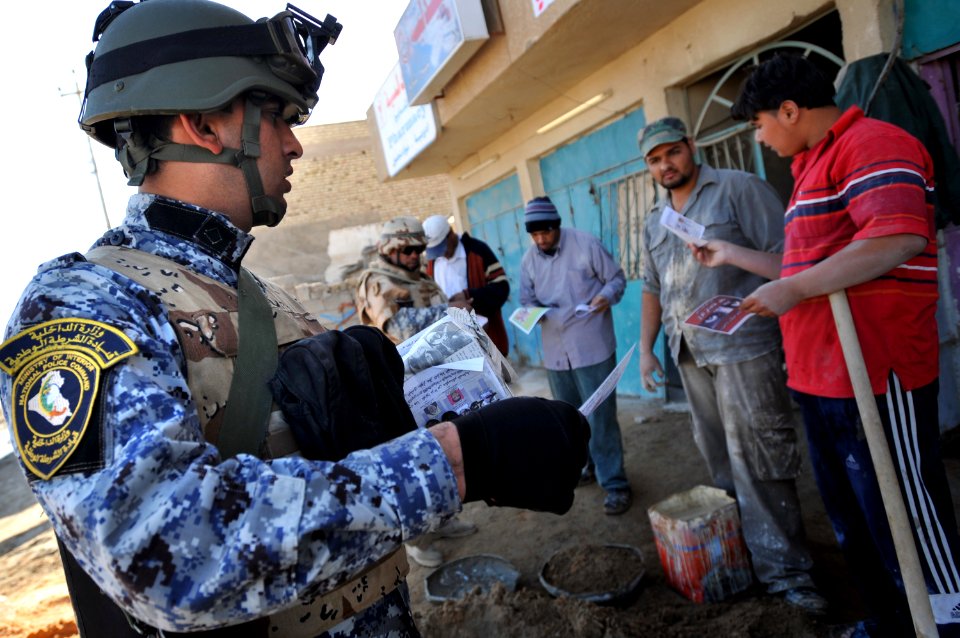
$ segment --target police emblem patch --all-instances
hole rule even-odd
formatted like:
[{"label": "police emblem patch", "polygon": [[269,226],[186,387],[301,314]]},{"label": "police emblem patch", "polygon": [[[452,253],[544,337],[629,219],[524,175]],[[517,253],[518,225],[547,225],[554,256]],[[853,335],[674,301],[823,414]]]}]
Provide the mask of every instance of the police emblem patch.
[{"label": "police emblem patch", "polygon": [[87,428],[98,389],[102,371],[138,351],[136,345],[120,330],[100,322],[83,319],[59,319],[42,323],[24,330],[0,345],[0,370],[14,378],[11,412],[14,440],[24,464],[33,474],[42,479],[49,479],[63,466],[77,449]]}]

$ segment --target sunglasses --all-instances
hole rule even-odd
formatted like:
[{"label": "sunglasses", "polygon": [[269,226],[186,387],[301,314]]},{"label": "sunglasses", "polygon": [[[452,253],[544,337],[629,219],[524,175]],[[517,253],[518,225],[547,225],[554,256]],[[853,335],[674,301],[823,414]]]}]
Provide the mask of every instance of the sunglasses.
[{"label": "sunglasses", "polygon": [[400,249],[404,255],[420,255],[426,250],[426,246],[420,245],[413,246],[406,246]]}]

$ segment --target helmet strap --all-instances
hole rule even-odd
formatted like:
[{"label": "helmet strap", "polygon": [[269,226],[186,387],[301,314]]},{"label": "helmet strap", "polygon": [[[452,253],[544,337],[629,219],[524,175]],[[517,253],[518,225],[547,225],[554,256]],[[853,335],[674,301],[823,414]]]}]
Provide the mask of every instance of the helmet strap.
[{"label": "helmet strap", "polygon": [[244,119],[242,129],[242,149],[238,157],[238,165],[243,172],[251,200],[252,212],[252,225],[276,226],[281,220],[285,212],[285,207],[275,199],[265,195],[259,170],[256,164],[256,160],[261,154],[259,141],[262,101],[252,96],[248,95],[244,101],[245,105]]},{"label": "helmet strap", "polygon": [[144,140],[142,135],[135,131],[130,118],[119,118],[114,121],[114,127],[118,140],[122,139],[123,143],[119,144],[115,152],[116,157],[123,167],[128,179],[128,186],[140,186],[144,179],[145,175],[152,171],[151,157],[158,146],[156,139],[151,137],[150,141]]},{"label": "helmet strap", "polygon": [[163,141],[151,136],[148,142],[142,136],[134,131],[129,118],[119,118],[113,122],[117,135],[125,141],[115,153],[128,176],[128,186],[140,186],[147,174],[153,171],[157,160],[234,165],[241,169],[245,179],[252,209],[252,225],[276,226],[285,213],[282,203],[264,193],[261,177],[256,162],[261,153],[259,141],[261,110],[261,101],[248,95],[244,101],[245,107],[241,135],[241,149],[225,148],[217,155],[202,147]]}]

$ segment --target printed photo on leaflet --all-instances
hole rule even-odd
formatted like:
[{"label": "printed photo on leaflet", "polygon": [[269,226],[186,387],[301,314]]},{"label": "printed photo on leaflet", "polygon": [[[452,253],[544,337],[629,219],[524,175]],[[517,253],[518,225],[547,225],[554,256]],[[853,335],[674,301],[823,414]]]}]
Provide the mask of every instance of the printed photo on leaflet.
[{"label": "printed photo on leaflet", "polygon": [[492,344],[471,313],[460,308],[451,308],[446,316],[400,344],[397,348],[405,364],[404,396],[419,427],[426,427],[479,408],[484,405],[512,396],[506,381],[514,376],[512,369]]}]

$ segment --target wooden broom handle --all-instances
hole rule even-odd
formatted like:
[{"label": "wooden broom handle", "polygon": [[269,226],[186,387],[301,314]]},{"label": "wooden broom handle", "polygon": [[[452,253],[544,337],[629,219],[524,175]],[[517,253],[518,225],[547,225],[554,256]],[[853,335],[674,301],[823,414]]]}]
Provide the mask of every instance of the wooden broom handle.
[{"label": "wooden broom handle", "polygon": [[937,638],[938,633],[934,619],[908,516],[901,495],[900,486],[894,468],[864,360],[845,291],[841,290],[828,295],[844,356],[853,387],[862,423],[878,482],[887,518],[892,534],[916,634],[919,638]]}]

